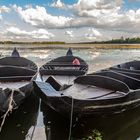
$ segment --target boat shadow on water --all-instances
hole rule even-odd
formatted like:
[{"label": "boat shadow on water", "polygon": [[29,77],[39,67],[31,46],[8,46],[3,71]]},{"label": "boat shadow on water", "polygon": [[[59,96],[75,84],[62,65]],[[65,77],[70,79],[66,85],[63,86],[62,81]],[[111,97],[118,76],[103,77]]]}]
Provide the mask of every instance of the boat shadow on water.
[{"label": "boat shadow on water", "polygon": [[[71,140],[87,140],[89,136],[97,135],[92,133],[95,130],[101,134],[101,139],[106,140],[137,140],[140,136],[140,107],[136,109],[127,111],[123,113],[119,114],[115,114],[108,116],[93,116],[89,118],[82,118],[73,124],[71,136]],[[47,140],[68,140],[70,129],[70,124],[69,120],[57,113],[44,103],[41,103],[41,111],[43,112],[46,135]]]},{"label": "boat shadow on water", "polygon": [[79,121],[79,125],[77,125],[77,127],[74,131],[74,135],[78,138],[79,138],[79,134],[77,137],[77,133],[83,135],[82,137],[86,136],[91,135],[91,132],[95,129],[96,129],[101,133],[103,140],[135,140],[140,137],[140,108],[136,108],[138,109],[130,110],[128,111],[120,114],[116,114],[108,116],[104,116],[89,118],[84,118]]},{"label": "boat shadow on water", "polygon": [[36,125],[38,113],[39,105],[39,100],[37,96],[32,95],[25,99],[25,100],[19,108],[12,113],[12,115],[8,116],[5,121],[4,125],[0,134],[0,140],[25,140],[27,136],[28,132],[31,127]]},{"label": "boat shadow on water", "polygon": [[49,140],[68,140],[69,126],[69,120],[65,118],[53,110],[47,105],[43,102],[41,100],[41,111],[43,114],[43,120],[45,127],[46,139]]}]

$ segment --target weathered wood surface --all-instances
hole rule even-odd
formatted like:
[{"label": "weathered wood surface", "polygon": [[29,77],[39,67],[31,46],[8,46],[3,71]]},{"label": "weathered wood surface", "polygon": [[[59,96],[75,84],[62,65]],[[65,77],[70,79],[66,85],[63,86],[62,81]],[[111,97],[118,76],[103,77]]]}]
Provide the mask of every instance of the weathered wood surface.
[{"label": "weathered wood surface", "polygon": [[63,94],[67,96],[70,96],[76,99],[87,99],[100,97],[101,98],[111,98],[120,96],[124,95],[120,92],[116,92],[112,90],[106,89],[101,88],[93,86],[90,86],[86,85],[88,86],[78,84],[74,84],[74,85],[67,89]]},{"label": "weathered wood surface", "polygon": [[[63,85],[65,84],[69,85],[74,83],[73,82],[76,77],[77,76],[64,76],[60,75],[62,76],[56,75],[52,77],[54,77],[58,82],[61,82],[59,83]],[[44,81],[48,80],[46,79],[51,75],[44,75],[43,77],[42,75],[43,81]]]}]

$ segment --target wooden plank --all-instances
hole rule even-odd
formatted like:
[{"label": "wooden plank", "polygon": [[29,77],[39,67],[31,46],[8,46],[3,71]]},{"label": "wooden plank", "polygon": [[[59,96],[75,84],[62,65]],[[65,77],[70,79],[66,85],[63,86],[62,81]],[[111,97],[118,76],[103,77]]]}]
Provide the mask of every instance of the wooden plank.
[{"label": "wooden plank", "polygon": [[[107,98],[116,97],[118,96],[122,96],[123,94],[121,92],[117,92],[117,95],[115,91],[107,89],[97,87],[93,86],[83,85],[78,84],[74,84],[74,85],[67,89],[63,94],[67,96],[72,96],[73,98],[80,99],[86,99],[95,98],[99,97],[104,96],[103,98],[106,98],[104,95],[107,95]],[[113,94],[108,94],[111,93]]]},{"label": "wooden plank", "polygon": [[[60,75],[57,75],[53,76],[56,80],[57,81],[61,84],[63,85],[65,84],[69,85],[74,83],[73,82],[76,77],[77,76],[66,76]],[[44,75],[43,77],[43,81],[46,81],[47,80],[49,76],[52,76],[50,75]]]}]

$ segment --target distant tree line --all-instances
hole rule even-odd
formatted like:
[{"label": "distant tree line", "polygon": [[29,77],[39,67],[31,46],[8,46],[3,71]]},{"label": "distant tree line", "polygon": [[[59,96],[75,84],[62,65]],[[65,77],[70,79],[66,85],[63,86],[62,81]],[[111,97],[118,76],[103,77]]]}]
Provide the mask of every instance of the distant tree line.
[{"label": "distant tree line", "polygon": [[0,41],[0,44],[65,44],[65,42],[55,41],[54,43],[53,41],[51,42],[52,41],[48,42],[44,41],[46,42],[21,42],[7,41]]},{"label": "distant tree line", "polygon": [[139,44],[140,42],[140,38],[139,37],[133,38],[125,38],[125,40],[122,36],[120,39],[113,39],[108,41],[104,41],[104,43],[117,43],[117,44],[119,43],[122,44],[120,43],[124,44],[122,43],[127,44]]},{"label": "distant tree line", "polygon": [[124,40],[124,37],[119,38],[121,39],[114,39],[106,41],[101,41],[87,42],[82,42],[77,44],[139,44],[140,42],[140,38],[139,37],[133,38],[125,38]]},{"label": "distant tree line", "polygon": [[[140,42],[140,37],[132,38],[124,38],[123,36],[119,39],[114,39],[106,41],[99,41],[89,42],[85,42],[75,43],[78,44],[99,44],[97,43],[104,44],[139,44]],[[46,42],[48,41],[38,42],[21,42],[7,41],[0,41],[0,44],[67,44],[65,42],[57,41],[52,41]]]}]

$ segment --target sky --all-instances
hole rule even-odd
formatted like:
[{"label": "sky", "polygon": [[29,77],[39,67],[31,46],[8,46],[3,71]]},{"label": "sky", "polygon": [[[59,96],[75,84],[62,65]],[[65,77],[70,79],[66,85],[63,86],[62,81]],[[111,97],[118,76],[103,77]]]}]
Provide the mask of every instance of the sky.
[{"label": "sky", "polygon": [[102,41],[120,38],[123,36],[125,38],[140,37],[140,0],[11,0],[0,0],[0,41],[45,41],[53,41],[76,42],[81,42]]}]

